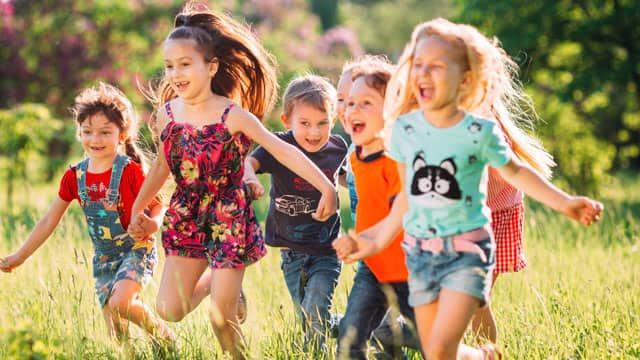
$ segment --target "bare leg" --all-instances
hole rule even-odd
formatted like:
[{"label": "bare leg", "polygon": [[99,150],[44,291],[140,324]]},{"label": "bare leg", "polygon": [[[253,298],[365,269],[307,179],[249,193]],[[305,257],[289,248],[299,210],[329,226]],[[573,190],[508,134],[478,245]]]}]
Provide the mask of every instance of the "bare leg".
[{"label": "bare leg", "polygon": [[225,291],[211,292],[211,320],[212,326],[217,337],[224,352],[228,352],[234,359],[243,359],[242,350],[242,334],[236,318],[238,302],[242,285],[242,281],[244,274],[244,269],[214,269],[212,272],[212,284],[210,288],[225,289]]},{"label": "bare leg", "polygon": [[[212,275],[212,271],[205,271],[200,278],[197,283],[195,287],[191,301],[191,307],[196,308],[202,301],[206,297],[213,292],[213,288],[211,286],[212,281],[211,279]],[[237,318],[239,323],[242,324],[246,320],[247,312],[247,304],[246,299],[242,290],[238,305]]]},{"label": "bare leg", "polygon": [[128,321],[122,318],[116,313],[112,312],[108,305],[103,306],[103,315],[110,338],[111,337],[115,339],[119,342],[121,342],[125,339],[128,334]]},{"label": "bare leg", "polygon": [[188,313],[192,311],[195,307],[192,301],[195,289],[197,284],[208,265],[207,259],[199,259],[176,256],[169,256],[166,260],[164,267],[161,281],[156,303],[156,309],[160,317],[165,320],[175,322],[182,320]]},{"label": "bare leg", "polygon": [[[473,333],[481,339],[485,339],[493,343],[497,343],[497,326],[489,303],[487,305],[478,309],[475,314],[472,320],[472,329]],[[494,274],[492,282],[492,291],[495,284],[498,274]]]},{"label": "bare leg", "polygon": [[117,282],[114,287],[107,305],[112,314],[116,315],[120,318],[133,322],[142,328],[148,333],[153,336],[157,336],[162,339],[170,341],[175,340],[175,335],[161,320],[157,319],[147,306],[142,301],[140,295],[141,285],[134,281],[126,279]]},{"label": "bare leg", "polygon": [[442,289],[438,301],[433,303],[419,306],[415,308],[418,328],[421,344],[426,358],[433,360],[476,359],[482,360],[484,356],[482,351],[460,343],[462,338],[473,315],[479,306],[479,300],[463,293],[447,289]]}]

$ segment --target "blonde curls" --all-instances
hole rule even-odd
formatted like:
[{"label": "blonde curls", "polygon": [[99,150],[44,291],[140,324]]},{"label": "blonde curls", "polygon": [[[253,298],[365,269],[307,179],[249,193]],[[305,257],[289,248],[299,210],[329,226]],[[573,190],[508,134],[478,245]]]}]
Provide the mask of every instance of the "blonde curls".
[{"label": "blonde curls", "polygon": [[533,131],[535,121],[539,119],[534,107],[532,99],[525,93],[518,79],[518,66],[500,45],[497,39],[489,39],[472,26],[464,24],[456,24],[442,18],[438,18],[418,25],[414,30],[410,41],[405,48],[399,62],[398,67],[391,79],[387,92],[398,96],[388,96],[385,100],[384,112],[385,118],[394,119],[401,115],[418,109],[418,103],[408,84],[410,70],[413,64],[413,57],[418,41],[427,36],[437,36],[449,43],[456,52],[454,59],[459,59],[461,68],[470,71],[471,82],[465,92],[459,95],[459,104],[464,110],[497,121],[511,144],[514,153],[549,179],[551,175],[551,169],[555,164],[552,157],[543,147],[539,140],[527,133]]}]

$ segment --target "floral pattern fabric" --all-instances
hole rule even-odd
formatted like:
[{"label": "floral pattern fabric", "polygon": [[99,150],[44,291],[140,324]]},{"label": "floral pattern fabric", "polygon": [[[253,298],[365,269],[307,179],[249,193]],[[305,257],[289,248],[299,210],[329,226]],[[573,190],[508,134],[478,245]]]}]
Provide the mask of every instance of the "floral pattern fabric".
[{"label": "floral pattern fabric", "polygon": [[161,134],[166,159],[177,186],[171,198],[170,204],[165,216],[162,239],[166,255],[174,255],[195,258],[207,258],[212,268],[242,268],[255,262],[266,254],[263,237],[242,180],[244,169],[244,158],[252,141],[242,134],[231,136],[224,121],[234,105],[227,106],[219,122],[197,128],[189,124],[176,122],[173,117],[169,103],[164,106],[171,121],[167,125]]}]

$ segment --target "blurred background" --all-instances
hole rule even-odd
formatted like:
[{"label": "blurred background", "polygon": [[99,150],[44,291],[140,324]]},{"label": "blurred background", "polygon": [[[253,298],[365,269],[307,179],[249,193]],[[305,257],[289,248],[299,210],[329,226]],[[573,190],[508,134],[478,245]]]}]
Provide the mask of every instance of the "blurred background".
[{"label": "blurred background", "polygon": [[[440,16],[454,21],[472,24],[488,35],[497,37],[507,51],[520,65],[522,83],[533,98],[543,122],[537,124],[535,132],[557,159],[556,182],[572,191],[595,195],[614,177],[635,175],[640,165],[640,2],[633,0],[532,1],[456,0],[222,0],[208,2],[212,9],[225,10],[252,26],[264,44],[277,58],[281,90],[295,74],[308,71],[328,76],[334,83],[345,60],[364,53],[386,54],[395,62],[416,24]],[[68,111],[78,90],[101,80],[117,85],[133,100],[142,118],[148,121],[152,108],[139,89],[162,76],[162,43],[184,1],[118,0],[0,0],[0,196],[10,203],[16,191],[26,184],[56,181],[61,170],[83,154],[75,139],[75,128]],[[265,121],[271,129],[279,129],[279,104]]]}]

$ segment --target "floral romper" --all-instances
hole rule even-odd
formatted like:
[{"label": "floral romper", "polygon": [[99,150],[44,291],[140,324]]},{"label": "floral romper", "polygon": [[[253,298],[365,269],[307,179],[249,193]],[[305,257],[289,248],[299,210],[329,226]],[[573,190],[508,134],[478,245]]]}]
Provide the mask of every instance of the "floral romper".
[{"label": "floral romper", "polygon": [[108,189],[105,198],[98,201],[92,201],[88,194],[86,183],[86,175],[89,159],[80,162],[76,168],[76,174],[80,203],[86,218],[89,234],[93,242],[95,253],[93,260],[93,275],[96,280],[95,288],[101,307],[105,307],[114,286],[118,281],[126,279],[134,281],[144,286],[152,277],[154,268],[157,262],[156,250],[152,239],[140,242],[134,241],[123,228],[117,208],[120,182],[123,171],[130,160],[128,156],[118,155],[114,163]]},{"label": "floral romper", "polygon": [[244,169],[244,158],[252,141],[243,134],[233,136],[229,133],[225,121],[234,104],[226,107],[219,122],[196,128],[189,124],[175,122],[169,103],[165,103],[165,108],[170,120],[160,135],[164,146],[164,154],[177,186],[171,198],[169,208],[165,215],[162,239],[166,255],[175,255],[193,258],[207,258],[211,268],[242,268],[255,262],[266,254],[263,237],[242,180]]}]

